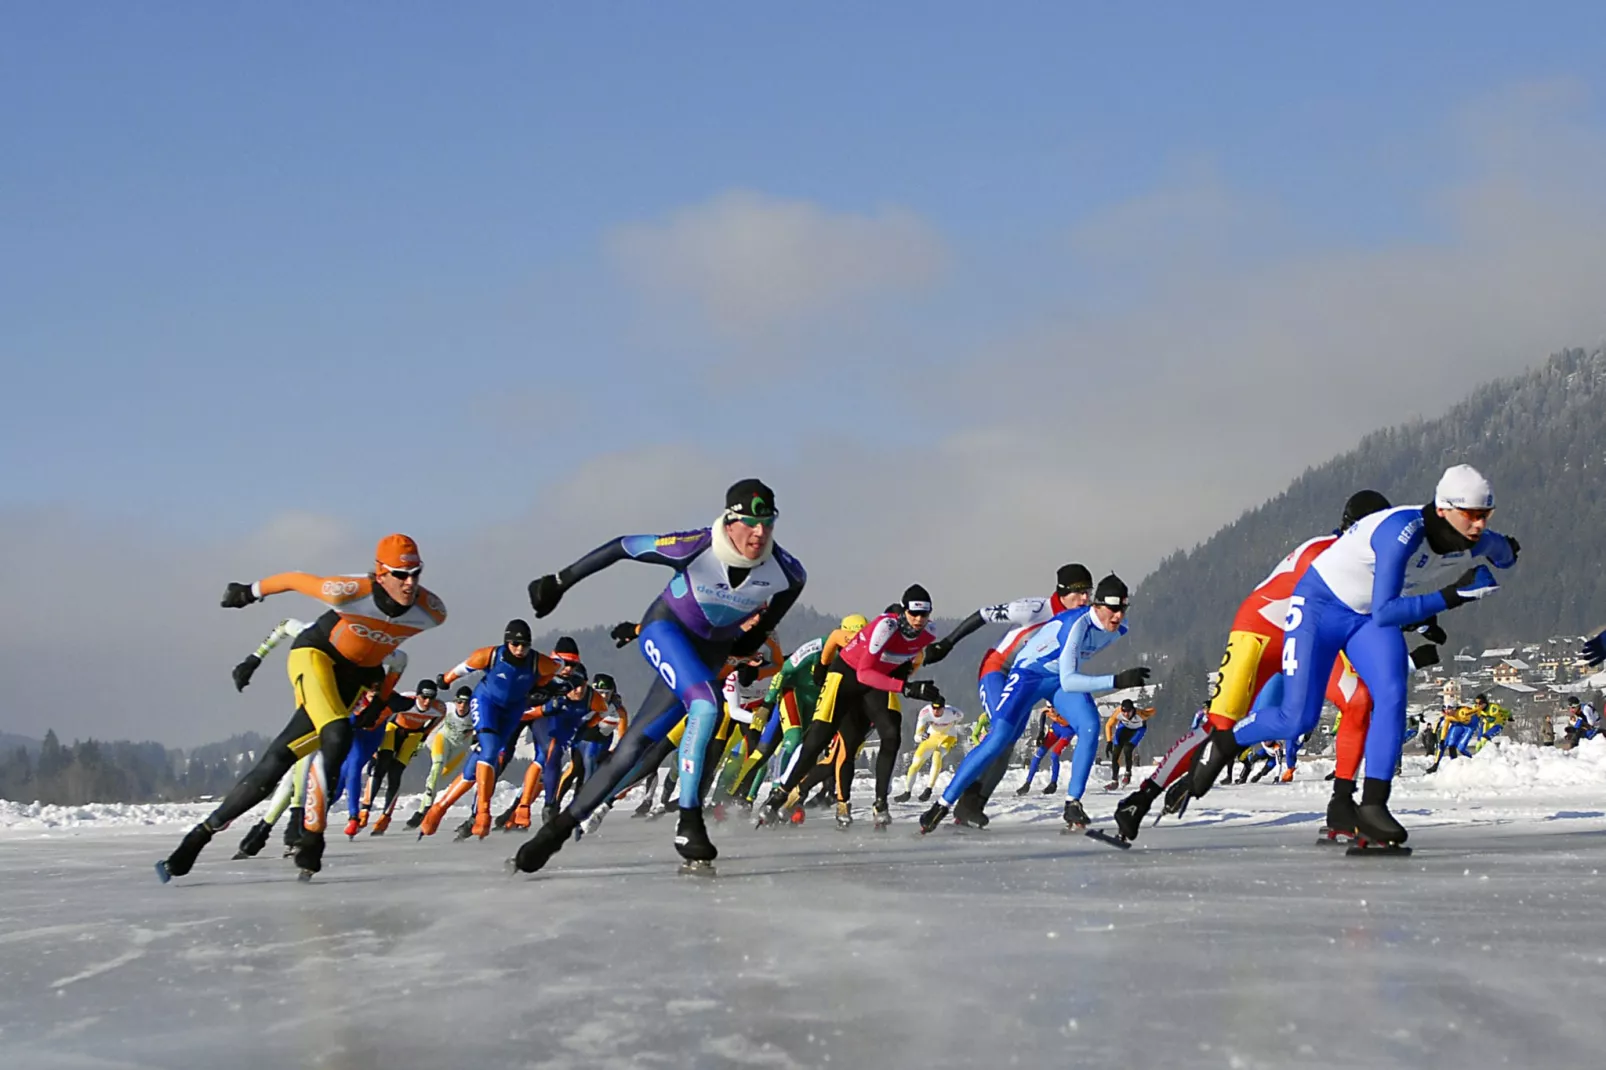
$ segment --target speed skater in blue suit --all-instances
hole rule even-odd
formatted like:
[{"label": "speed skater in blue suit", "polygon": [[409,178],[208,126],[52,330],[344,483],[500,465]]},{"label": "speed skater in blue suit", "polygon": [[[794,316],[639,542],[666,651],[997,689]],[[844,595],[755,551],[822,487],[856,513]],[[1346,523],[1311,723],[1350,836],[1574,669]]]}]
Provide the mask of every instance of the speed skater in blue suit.
[{"label": "speed skater in blue suit", "polygon": [[1099,581],[1090,604],[1057,614],[1029,638],[1016,657],[1002,689],[987,737],[969,752],[942,795],[920,818],[922,833],[935,830],[968,787],[1020,738],[1037,703],[1046,699],[1067,723],[1066,729],[1078,739],[1068,784],[1064,815],[1069,826],[1085,826],[1089,820],[1080,800],[1097,755],[1102,722],[1092,696],[1093,692],[1142,686],[1150,673],[1147,668],[1135,667],[1114,674],[1092,675],[1082,672],[1082,664],[1125,634],[1129,592],[1124,582],[1112,574]]},{"label": "speed skater in blue suit", "polygon": [[1499,587],[1488,567],[1505,570],[1516,564],[1518,542],[1487,528],[1495,497],[1485,478],[1467,464],[1449,467],[1438,483],[1432,504],[1381,509],[1358,521],[1314,561],[1297,585],[1289,604],[1282,655],[1283,701],[1276,707],[1253,712],[1235,726],[1212,735],[1210,759],[1196,762],[1192,771],[1195,794],[1210,785],[1233,755],[1252,744],[1311,733],[1319,722],[1326,683],[1337,655],[1342,651],[1372,694],[1373,708],[1365,745],[1366,777],[1356,823],[1358,842],[1397,847],[1408,836],[1386,807],[1404,739],[1409,660],[1402,630],[1495,592]]},{"label": "speed skater in blue suit", "polygon": [[639,648],[657,677],[623,737],[571,801],[520,848],[513,864],[521,872],[539,871],[592,811],[609,802],[643,756],[684,718],[687,722],[679,749],[679,813],[674,846],[689,865],[706,866],[718,856],[708,837],[702,811],[703,770],[721,718],[721,694],[714,677],[730,656],[744,657],[757,651],[803,591],[807,574],[799,562],[773,541],[777,512],[773,491],[757,479],[746,479],[728,488],[724,508],[707,528],[662,535],[633,535],[612,539],[558,573],[541,576],[529,584],[531,604],[539,618],[552,613],[567,590],[586,577],[627,559],[671,567],[670,582],[648,608],[640,624]]}]

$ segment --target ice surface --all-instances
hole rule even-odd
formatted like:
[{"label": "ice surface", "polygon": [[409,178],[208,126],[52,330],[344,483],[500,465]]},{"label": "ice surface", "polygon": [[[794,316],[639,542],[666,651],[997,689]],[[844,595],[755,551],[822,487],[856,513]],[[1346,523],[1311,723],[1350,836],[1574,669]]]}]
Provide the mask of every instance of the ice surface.
[{"label": "ice surface", "polygon": [[[106,811],[105,818],[0,812],[0,1067],[28,1067],[586,1067],[1409,1067],[1598,1066],[1606,1037],[1598,996],[1606,987],[1606,745],[1568,753],[1502,746],[1425,779],[1412,758],[1395,799],[1418,853],[1408,859],[1353,859],[1313,843],[1327,793],[1323,762],[1306,763],[1296,784],[1221,788],[1123,853],[1057,830],[1058,796],[1000,794],[992,828],[915,835],[916,805],[898,807],[891,831],[839,830],[813,814],[804,827],[757,831],[733,820],[710,830],[723,853],[715,881],[676,876],[672,820],[632,820],[623,808],[535,877],[507,878],[501,869],[520,837],[454,844],[445,835],[420,843],[399,827],[382,839],[332,840],[323,875],[303,886],[273,845],[256,861],[229,861],[246,821],[218,837],[192,875],[160,886],[150,865],[174,846],[183,826],[206,807]],[[1093,790],[1085,801],[1096,820],[1106,820],[1118,796]]]}]

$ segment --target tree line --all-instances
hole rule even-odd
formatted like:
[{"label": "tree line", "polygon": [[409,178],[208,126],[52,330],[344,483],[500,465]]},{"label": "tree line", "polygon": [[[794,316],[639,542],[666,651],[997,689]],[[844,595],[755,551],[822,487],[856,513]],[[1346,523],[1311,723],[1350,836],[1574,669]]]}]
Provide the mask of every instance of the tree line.
[{"label": "tree line", "polygon": [[151,802],[191,800],[225,793],[254,759],[268,740],[252,732],[188,751],[171,750],[155,742],[81,740],[65,746],[50,729],[36,750],[18,745],[0,755],[0,798],[60,805],[81,805],[93,802]]}]

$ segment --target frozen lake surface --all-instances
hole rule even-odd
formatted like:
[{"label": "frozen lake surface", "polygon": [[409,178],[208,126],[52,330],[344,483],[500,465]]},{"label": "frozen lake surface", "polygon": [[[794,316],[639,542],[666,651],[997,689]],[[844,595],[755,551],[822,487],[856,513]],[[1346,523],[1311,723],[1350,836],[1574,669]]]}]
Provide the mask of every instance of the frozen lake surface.
[{"label": "frozen lake surface", "polygon": [[[826,815],[797,828],[757,831],[735,820],[711,829],[723,855],[714,881],[678,876],[670,820],[631,820],[622,809],[534,878],[503,875],[517,835],[454,844],[444,835],[419,844],[406,832],[331,844],[323,875],[303,886],[273,845],[256,861],[229,861],[245,821],[218,838],[191,876],[162,887],[150,868],[182,831],[204,807],[80,808],[73,819],[3,803],[0,854],[0,1064],[21,1068],[214,1067],[871,1067],[1581,1067],[1599,1065],[1606,1042],[1606,794],[1596,782],[1604,748],[1520,780],[1511,771],[1539,759],[1511,748],[1427,781],[1411,766],[1394,806],[1418,850],[1410,859],[1353,859],[1313,843],[1327,794],[1316,762],[1301,783],[1227,788],[1196,804],[1185,822],[1149,827],[1128,853],[1057,832],[1059,797],[1006,795],[992,829],[915,834],[916,805],[899,807],[892,831],[836,830]],[[1105,819],[1118,796],[1092,791],[1088,810]]]}]

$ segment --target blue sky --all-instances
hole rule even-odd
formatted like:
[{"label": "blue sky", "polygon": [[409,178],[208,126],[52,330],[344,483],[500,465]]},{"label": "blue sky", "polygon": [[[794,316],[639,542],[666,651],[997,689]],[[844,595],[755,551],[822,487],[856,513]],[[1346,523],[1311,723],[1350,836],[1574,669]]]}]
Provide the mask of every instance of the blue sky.
[{"label": "blue sky", "polygon": [[[0,428],[0,516],[11,530],[97,560],[115,535],[161,576],[197,567],[321,568],[394,526],[524,579],[599,542],[619,503],[657,504],[667,519],[619,510],[618,524],[648,528],[704,522],[727,476],[774,472],[788,516],[885,511],[955,529],[924,566],[953,569],[953,598],[1009,597],[1079,545],[1136,575],[1375,426],[1447,406],[1477,382],[1603,335],[1595,255],[1602,148],[1601,5],[1360,5],[1357,11],[1279,4],[886,4],[864,5],[9,5],[0,16],[0,352],[13,403]],[[1354,351],[1421,365],[1421,378],[1317,419],[1296,411],[1317,369]],[[811,545],[822,604],[849,598],[892,562],[818,521],[792,536]],[[1025,501],[1048,534],[983,574],[952,564],[986,537],[996,505]],[[1218,380],[1225,398],[1268,414],[1269,451],[1231,428],[1167,438]],[[1144,502],[1188,493],[1208,502],[1185,527],[1118,496],[1142,484]],[[1140,534],[1089,529],[1090,502],[1119,501]],[[1079,432],[1127,459],[1063,456]]]}]

